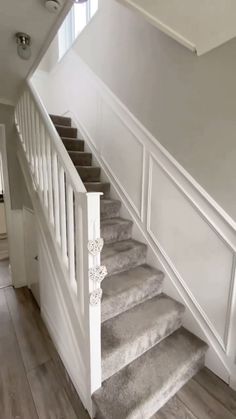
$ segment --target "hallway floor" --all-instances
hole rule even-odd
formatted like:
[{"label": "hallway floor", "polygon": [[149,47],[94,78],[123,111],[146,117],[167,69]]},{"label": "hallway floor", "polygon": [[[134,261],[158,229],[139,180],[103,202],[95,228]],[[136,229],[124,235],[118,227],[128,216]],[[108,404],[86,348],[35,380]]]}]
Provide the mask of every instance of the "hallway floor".
[{"label": "hallway floor", "polygon": [[11,277],[9,267],[9,259],[7,258],[8,259],[0,260],[0,288],[6,287],[10,285],[11,283]]},{"label": "hallway floor", "polygon": [[[40,316],[39,310],[29,290],[25,288],[15,290],[11,287],[0,290],[0,419],[89,419],[65,372],[61,362]],[[236,393],[229,389],[227,385],[205,368],[178,393],[153,419],[236,419]]]}]

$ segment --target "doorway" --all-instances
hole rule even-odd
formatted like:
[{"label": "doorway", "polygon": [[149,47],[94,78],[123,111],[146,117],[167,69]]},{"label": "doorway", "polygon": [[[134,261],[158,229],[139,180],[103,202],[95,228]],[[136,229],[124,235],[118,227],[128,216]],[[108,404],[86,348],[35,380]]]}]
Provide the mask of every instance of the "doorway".
[{"label": "doorway", "polygon": [[3,125],[0,125],[0,288],[6,287],[12,285],[11,270],[10,266],[9,251],[9,242],[8,227],[9,223],[7,219],[9,219],[10,213],[10,199],[8,177],[7,155],[6,150],[6,144],[5,129]]}]

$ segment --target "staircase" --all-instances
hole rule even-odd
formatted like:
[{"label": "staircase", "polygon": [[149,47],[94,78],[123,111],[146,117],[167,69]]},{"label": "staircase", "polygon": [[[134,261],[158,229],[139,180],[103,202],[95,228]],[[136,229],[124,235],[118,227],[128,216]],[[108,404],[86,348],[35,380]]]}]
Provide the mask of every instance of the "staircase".
[{"label": "staircase", "polygon": [[102,387],[93,394],[93,400],[97,409],[96,419],[130,419],[138,418],[147,419],[152,417],[203,365],[207,345],[182,327],[183,305],[162,293],[163,273],[146,264],[147,245],[132,239],[132,221],[120,218],[120,201],[109,199],[110,183],[100,181],[100,168],[92,166],[92,154],[84,151],[84,141],[77,138],[77,129],[72,127],[70,118],[52,115],[50,116],[87,190],[104,193],[101,202],[101,235],[105,242],[102,252],[102,264],[107,267],[108,275],[102,283],[103,294],[102,307]]}]

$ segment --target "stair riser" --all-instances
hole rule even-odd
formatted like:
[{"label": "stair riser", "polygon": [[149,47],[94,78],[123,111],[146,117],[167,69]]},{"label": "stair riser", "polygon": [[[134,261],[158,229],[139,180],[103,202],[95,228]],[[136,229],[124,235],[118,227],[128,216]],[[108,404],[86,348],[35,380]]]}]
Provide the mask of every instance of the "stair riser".
[{"label": "stair riser", "polygon": [[117,201],[115,202],[107,203],[103,203],[103,201],[101,201],[101,219],[106,219],[119,217],[120,213],[120,211],[121,203]]},{"label": "stair riser", "polygon": [[104,183],[98,184],[94,183],[89,184],[85,182],[84,184],[87,191],[90,192],[102,192],[104,198],[109,197],[110,188],[110,184],[102,184]]},{"label": "stair riser", "polygon": [[77,138],[77,130],[76,128],[61,126],[55,126],[55,127],[57,131],[61,137],[72,138]]},{"label": "stair riser", "polygon": [[69,153],[70,156],[74,164],[74,165],[79,166],[90,166],[92,163],[92,155],[89,153],[80,153],[82,154],[74,153]]},{"label": "stair riser", "polygon": [[129,364],[140,356],[145,352],[160,342],[179,328],[182,324],[182,314],[176,313],[176,315],[172,314],[169,319],[165,319],[162,325],[154,330],[148,331],[145,336],[141,336],[134,342],[130,343],[129,347],[128,347],[120,353],[120,351],[114,351],[109,358],[102,362],[102,379],[103,381],[107,379],[124,367]]},{"label": "stair riser", "polygon": [[105,259],[104,260],[102,256],[102,262],[106,267],[109,275],[124,271],[136,266],[140,265],[145,263],[146,259],[146,247],[144,247],[140,246],[140,247],[128,250],[122,254],[115,255],[107,258]]},{"label": "stair riser", "polygon": [[61,116],[51,115],[50,116],[50,117],[52,121],[55,125],[59,125],[71,127],[71,118]]},{"label": "stair riser", "polygon": [[90,168],[82,167],[78,167],[76,168],[83,182],[96,182],[100,181],[100,168],[98,167],[88,167]]},{"label": "stair riser", "polygon": [[106,243],[110,243],[118,241],[126,240],[131,238],[132,234],[132,223],[126,223],[128,224],[120,225],[104,225],[104,227],[101,223],[101,235]]},{"label": "stair riser", "polygon": [[79,151],[83,152],[84,150],[84,142],[83,140],[73,139],[74,140],[67,139],[69,140],[62,139],[63,143],[66,148],[68,152],[73,151]]},{"label": "stair riser", "polygon": [[114,297],[109,299],[109,301],[102,301],[101,311],[102,323],[136,306],[141,303],[158,295],[162,293],[163,288],[162,281],[158,280],[155,278],[150,278],[150,280],[145,281],[142,287],[134,287],[119,295],[114,295]]}]

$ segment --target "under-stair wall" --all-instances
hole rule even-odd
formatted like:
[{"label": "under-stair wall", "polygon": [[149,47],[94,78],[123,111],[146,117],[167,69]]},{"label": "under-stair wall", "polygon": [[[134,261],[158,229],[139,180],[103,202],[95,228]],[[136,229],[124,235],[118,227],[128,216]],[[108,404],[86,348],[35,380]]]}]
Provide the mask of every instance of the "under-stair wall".
[{"label": "under-stair wall", "polygon": [[[236,313],[235,260],[236,244],[235,225],[224,211],[143,126],[73,51],[71,50],[63,61],[49,75],[40,73],[36,76],[34,82],[49,112],[70,116],[103,169],[104,178],[108,177],[112,185],[113,196],[121,199],[126,209],[124,210],[135,222],[135,237],[149,244],[149,261],[158,267],[163,267],[166,274],[166,292],[184,303],[187,309],[184,321],[185,326],[208,342],[210,348],[206,361],[209,368],[235,387],[235,348]],[[44,89],[39,88],[42,78]]]}]

